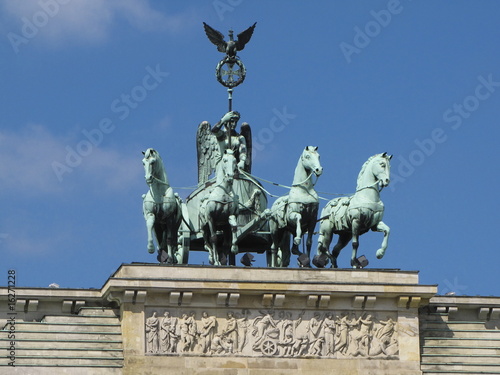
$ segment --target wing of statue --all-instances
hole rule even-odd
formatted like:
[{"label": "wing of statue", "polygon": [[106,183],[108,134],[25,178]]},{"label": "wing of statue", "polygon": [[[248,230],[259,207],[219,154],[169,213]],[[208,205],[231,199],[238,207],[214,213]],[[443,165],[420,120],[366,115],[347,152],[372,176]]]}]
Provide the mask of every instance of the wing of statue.
[{"label": "wing of statue", "polygon": [[208,38],[213,44],[217,46],[218,51],[221,52],[225,53],[226,51],[227,43],[224,39],[224,37],[222,33],[214,29],[208,25],[204,22],[203,23],[206,34]]},{"label": "wing of statue", "polygon": [[209,177],[215,170],[217,160],[219,160],[219,146],[215,135],[212,133],[210,124],[206,121],[204,121],[198,126],[197,135],[197,144],[198,166],[198,184],[201,185],[208,181]]},{"label": "wing of statue", "polygon": [[256,21],[252,26],[237,35],[236,48],[239,51],[243,50],[245,46],[250,40],[253,34],[254,30],[256,26]]},{"label": "wing of statue", "polygon": [[241,125],[240,132],[240,134],[245,138],[247,151],[247,155],[245,164],[244,171],[248,173],[251,173],[252,161],[252,137],[251,128],[249,124],[245,122]]}]

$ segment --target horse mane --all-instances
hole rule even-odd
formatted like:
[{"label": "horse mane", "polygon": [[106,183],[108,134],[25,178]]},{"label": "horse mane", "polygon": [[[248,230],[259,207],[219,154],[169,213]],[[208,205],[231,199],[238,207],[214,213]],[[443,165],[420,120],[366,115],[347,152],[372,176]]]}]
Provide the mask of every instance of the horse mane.
[{"label": "horse mane", "polygon": [[360,189],[363,186],[360,186],[360,184],[362,180],[362,178],[369,164],[376,158],[381,156],[382,154],[380,153],[378,154],[376,154],[368,158],[361,168],[361,169],[358,175],[357,181],[357,185],[356,190]]}]

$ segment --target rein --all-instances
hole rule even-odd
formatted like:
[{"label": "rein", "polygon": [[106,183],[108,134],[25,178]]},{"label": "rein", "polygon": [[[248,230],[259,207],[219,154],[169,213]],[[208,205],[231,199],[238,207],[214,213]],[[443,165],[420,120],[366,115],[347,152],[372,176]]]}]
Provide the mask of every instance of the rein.
[{"label": "rein", "polygon": [[214,188],[218,187],[224,191],[227,195],[231,195],[231,192],[227,192],[229,191],[223,186],[222,187],[222,182],[218,184],[216,184],[215,183]]},{"label": "rein", "polygon": [[[379,184],[379,180],[378,180],[373,183],[373,184],[362,187],[356,190],[356,193],[361,191],[365,189],[372,188],[376,187],[374,186],[378,184]],[[380,192],[382,191],[383,187],[379,187],[381,188],[376,188],[377,191]]]},{"label": "rein", "polygon": [[[239,172],[245,176],[255,185],[260,189],[262,190],[268,195],[274,198],[279,198],[280,196],[281,195],[276,195],[271,193],[263,187],[262,186],[257,184],[254,180],[258,180],[271,184],[275,186],[291,189],[305,182],[310,178],[312,177],[313,172],[302,182],[298,184],[294,184],[291,186],[289,186],[281,184],[264,179],[248,173],[241,169],[239,169]],[[329,199],[321,197],[318,198],[324,200],[329,202]],[[315,184],[317,183],[313,183],[313,187]],[[339,194],[334,194],[337,195]]]},{"label": "rein", "polygon": [[161,180],[153,175],[151,177],[158,182],[166,186],[171,186],[168,183],[162,180]]},{"label": "rein", "polygon": [[[256,176],[248,173],[241,169],[238,171],[247,177],[251,179],[256,179],[276,186],[285,188],[290,189],[292,189],[292,187],[296,187],[308,181],[312,176],[314,172],[311,172],[307,178],[303,181],[298,183],[291,186],[289,186],[281,184],[262,178]],[[271,194],[266,191],[270,196],[276,197],[275,195]],[[313,187],[317,182],[319,178],[313,183]]]},{"label": "rein", "polygon": [[320,177],[317,177],[316,182],[312,182],[312,177],[313,173],[311,170],[311,172],[305,180],[301,182],[294,184],[292,184],[292,187],[296,187],[301,185],[305,183],[310,179],[313,187],[317,182],[319,178]]},{"label": "rein", "polygon": [[261,189],[267,194],[272,197],[276,198],[280,196],[276,195],[275,195],[271,193],[255,182],[254,179],[260,180],[271,184],[277,186],[281,187],[290,188],[291,187],[286,186],[263,179],[250,174],[239,168],[239,172],[243,174],[245,176],[256,186]]}]

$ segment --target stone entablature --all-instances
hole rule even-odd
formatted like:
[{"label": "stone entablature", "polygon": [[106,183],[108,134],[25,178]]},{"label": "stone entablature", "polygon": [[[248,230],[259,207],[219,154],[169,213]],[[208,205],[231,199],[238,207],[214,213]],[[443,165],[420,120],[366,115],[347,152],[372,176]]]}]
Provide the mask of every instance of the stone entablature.
[{"label": "stone entablature", "polygon": [[[100,289],[16,288],[16,369],[7,368],[7,356],[0,357],[0,372],[24,373],[27,368],[38,374],[137,374],[141,373],[162,374],[167,370],[179,374],[219,374],[230,370],[235,374],[320,374],[334,371],[344,374],[383,373],[387,375],[415,375],[453,372],[459,374],[500,373],[499,347],[500,339],[500,297],[436,296],[436,285],[418,285],[418,273],[395,270],[260,269],[252,268],[188,266],[162,266],[150,264],[121,265]],[[0,349],[6,352],[10,347],[8,288],[0,288]],[[103,342],[107,349],[97,349]]]},{"label": "stone entablature", "polygon": [[[125,361],[136,370],[147,364],[154,367],[172,366],[177,372],[194,363],[193,358],[204,358],[201,369],[223,370],[229,360],[245,368],[253,365],[251,359],[271,358],[279,369],[293,364],[295,373],[301,373],[313,361],[320,368],[359,368],[346,373],[360,374],[380,361],[385,363],[386,374],[420,374],[420,350],[418,334],[418,307],[426,303],[436,292],[436,286],[418,285],[418,272],[407,272],[395,270],[311,269],[275,269],[189,266],[180,267],[135,264],[123,266],[107,281],[102,290],[104,297],[121,305]],[[197,373],[192,368],[189,373]]]}]

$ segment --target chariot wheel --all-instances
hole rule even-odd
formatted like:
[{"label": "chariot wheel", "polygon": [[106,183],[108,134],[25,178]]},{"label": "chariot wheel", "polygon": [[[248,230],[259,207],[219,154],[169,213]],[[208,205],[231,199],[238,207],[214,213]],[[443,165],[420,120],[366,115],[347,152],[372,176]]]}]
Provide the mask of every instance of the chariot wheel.
[{"label": "chariot wheel", "polygon": [[271,356],[275,355],[278,351],[278,346],[276,342],[270,339],[266,339],[262,342],[261,347],[261,352],[266,356]]}]

